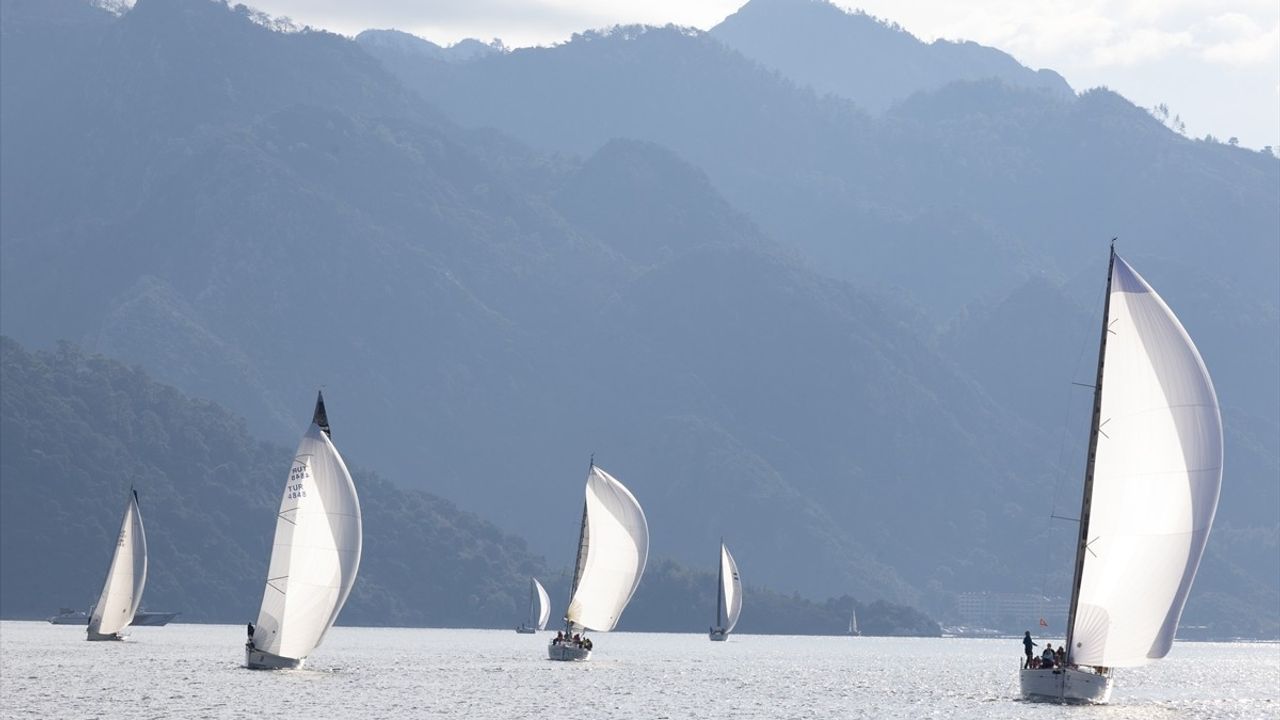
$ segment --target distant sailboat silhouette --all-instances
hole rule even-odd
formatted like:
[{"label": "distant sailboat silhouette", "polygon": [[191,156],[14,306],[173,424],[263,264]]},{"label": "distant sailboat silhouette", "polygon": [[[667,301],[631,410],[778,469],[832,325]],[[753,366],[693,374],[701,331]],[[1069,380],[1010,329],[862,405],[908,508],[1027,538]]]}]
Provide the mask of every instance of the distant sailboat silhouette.
[{"label": "distant sailboat silhouette", "polygon": [[720,545],[717,591],[717,607],[716,622],[709,632],[709,636],[712,641],[724,641],[736,625],[741,612],[742,602],[742,588],[738,567],[723,540]]},{"label": "distant sailboat silhouette", "polygon": [[1026,700],[1107,703],[1112,690],[1112,668],[1141,665],[1168,654],[1216,512],[1222,473],[1222,427],[1215,390],[1197,348],[1173,313],[1151,286],[1111,249],[1073,584],[1068,617],[1065,667],[1023,669],[1020,674],[1021,693]]},{"label": "distant sailboat silhouette", "polygon": [[545,589],[536,578],[530,578],[530,604],[528,620],[517,627],[516,632],[524,634],[531,634],[545,629],[550,616],[550,608],[549,597]]},{"label": "distant sailboat silhouette", "polygon": [[260,611],[245,647],[247,667],[255,669],[299,668],[308,655],[319,645],[341,610],[356,579],[362,548],[362,519],[357,493],[347,467],[332,442],[323,396],[319,393],[310,428],[301,440],[287,479],[278,515],[270,563]]}]

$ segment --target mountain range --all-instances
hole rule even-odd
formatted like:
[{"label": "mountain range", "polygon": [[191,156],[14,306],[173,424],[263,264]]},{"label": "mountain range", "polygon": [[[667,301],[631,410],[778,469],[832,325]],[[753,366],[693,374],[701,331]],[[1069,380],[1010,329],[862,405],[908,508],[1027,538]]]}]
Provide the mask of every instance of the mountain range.
[{"label": "mountain range", "polygon": [[1107,243],[1111,236],[1182,317],[1216,379],[1227,429],[1227,476],[1214,535],[1186,619],[1234,635],[1280,633],[1280,331],[1280,165],[1273,156],[1184,138],[1105,88],[1076,94],[1051,72],[1030,70],[991,47],[920,43],[897,27],[806,0],[755,0],[708,34],[681,28],[626,27],[582,33],[555,47],[452,54],[413,36],[366,33],[356,38],[265,28],[249,10],[201,0],[141,0],[120,16],[71,0],[6,0],[0,20],[0,261],[0,319],[5,333],[34,348],[70,339],[246,417],[248,433],[287,443],[318,385],[341,401],[343,449],[406,491],[425,489],[525,540],[555,568],[568,563],[582,470],[590,455],[629,485],[649,512],[654,553],[693,566],[722,535],[761,584],[821,598],[847,594],[916,605],[946,619],[959,591],[1065,592],[1072,529],[1047,523],[1053,511],[1078,502],[1088,402],[1069,383],[1090,379]]}]

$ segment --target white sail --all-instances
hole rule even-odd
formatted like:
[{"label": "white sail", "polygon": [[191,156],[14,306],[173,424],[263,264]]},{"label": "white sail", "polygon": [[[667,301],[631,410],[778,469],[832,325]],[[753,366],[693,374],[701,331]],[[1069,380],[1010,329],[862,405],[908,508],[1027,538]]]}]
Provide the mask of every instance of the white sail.
[{"label": "white sail", "polygon": [[534,598],[533,607],[531,607],[531,624],[538,630],[544,630],[549,619],[551,610],[550,607],[549,597],[545,589],[536,578],[531,578],[532,586],[534,593]]},{"label": "white sail", "polygon": [[647,560],[648,548],[648,528],[644,512],[630,491],[617,480],[599,468],[592,465],[587,481],[582,543],[584,550],[578,580],[565,616],[570,623],[603,633],[613,629],[638,585]]},{"label": "white sail", "polygon": [[732,631],[736,624],[741,613],[742,599],[742,590],[740,576],[734,559],[726,546],[722,542],[721,555],[721,580],[724,606],[726,614],[725,625],[723,629],[726,634]]},{"label": "white sail", "polygon": [[136,493],[131,490],[112,559],[102,591],[90,618],[87,631],[89,637],[113,635],[130,625],[140,605],[146,579],[147,567],[147,545]]},{"label": "white sail", "polygon": [[1197,349],[1173,313],[1149,285],[1121,259],[1116,256],[1112,277],[1107,342],[1105,347],[1098,436],[1087,542],[1073,632],[1072,661],[1082,666],[1136,666],[1165,655],[1170,647],[1215,515],[1221,481],[1223,460],[1221,420],[1214,387]]},{"label": "white sail", "polygon": [[311,653],[334,623],[355,582],[362,550],[362,520],[357,492],[346,465],[329,438],[322,398],[317,405],[316,418],[300,443],[285,485],[278,517],[264,595],[252,639],[254,648],[284,658],[303,659]]}]

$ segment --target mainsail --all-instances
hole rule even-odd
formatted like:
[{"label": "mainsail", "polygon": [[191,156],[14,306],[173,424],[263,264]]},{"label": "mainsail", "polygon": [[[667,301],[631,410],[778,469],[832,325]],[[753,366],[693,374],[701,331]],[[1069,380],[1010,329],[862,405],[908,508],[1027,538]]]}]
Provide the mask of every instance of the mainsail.
[{"label": "mainsail", "polygon": [[722,629],[726,634],[732,631],[736,624],[741,613],[742,599],[742,590],[740,577],[736,563],[726,546],[722,541],[721,549],[720,588],[719,592],[721,597],[717,612],[723,607],[724,619],[718,617],[717,622],[723,621]]},{"label": "mainsail", "polygon": [[544,630],[550,616],[550,608],[549,597],[545,589],[536,578],[531,578],[531,601],[529,625],[539,630]]},{"label": "mainsail", "polygon": [[565,617],[571,625],[602,632],[613,630],[638,585],[647,560],[648,548],[648,529],[644,512],[630,491],[617,480],[593,464],[586,482],[585,504],[577,570],[570,602]]},{"label": "mainsail", "polygon": [[136,491],[131,490],[110,566],[99,598],[93,610],[87,629],[89,639],[112,636],[131,624],[140,605],[146,579],[147,567],[147,546]]},{"label": "mainsail", "polygon": [[331,441],[322,394],[318,398],[312,424],[300,443],[287,479],[280,507],[264,594],[252,641],[255,649],[285,658],[302,659],[311,653],[334,623],[355,582],[362,549],[362,520],[357,492],[346,465]]},{"label": "mainsail", "polygon": [[1194,343],[1160,296],[1125,261],[1114,254],[1100,362],[1092,446],[1092,471],[1087,476],[1069,642],[1071,662],[1081,665],[1114,667],[1139,665],[1168,653],[1215,515],[1222,475],[1223,457],[1221,420],[1214,386]]}]

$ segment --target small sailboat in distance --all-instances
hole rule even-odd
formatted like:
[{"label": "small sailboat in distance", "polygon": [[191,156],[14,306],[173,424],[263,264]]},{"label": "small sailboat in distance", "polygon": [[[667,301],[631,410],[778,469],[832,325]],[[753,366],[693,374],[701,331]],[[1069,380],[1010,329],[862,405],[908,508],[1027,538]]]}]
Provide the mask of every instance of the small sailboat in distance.
[{"label": "small sailboat in distance", "polygon": [[550,615],[550,608],[549,597],[545,589],[536,578],[530,578],[530,600],[529,617],[527,622],[522,622],[516,631],[522,634],[531,634],[545,629]]},{"label": "small sailboat in distance", "polygon": [[856,605],[851,607],[851,617],[850,615],[848,634],[851,636],[860,636],[861,634],[858,622],[856,610]]},{"label": "small sailboat in distance", "polygon": [[246,666],[253,669],[300,668],[337,618],[355,582],[362,551],[362,519],[357,493],[348,469],[331,440],[323,396],[319,394],[310,427],[302,439],[287,478],[277,518],[273,547],[260,611],[256,623],[249,626],[249,638],[245,646]]},{"label": "small sailboat in distance", "polygon": [[585,635],[586,631],[608,632],[614,628],[639,583],[647,561],[648,547],[648,530],[646,517],[636,498],[623,484],[591,462],[587,480],[577,556],[568,606],[565,615],[565,630],[549,643],[548,652],[549,659],[564,661],[589,659],[593,644]]},{"label": "small sailboat in distance", "polygon": [[1178,319],[1151,286],[1111,249],[1072,590],[1067,627],[1065,663],[1023,668],[1019,674],[1023,699],[1058,702],[1106,703],[1112,691],[1112,668],[1141,665],[1168,654],[1201,558],[1218,504],[1223,465],[1222,426],[1215,390],[1199,352]]},{"label": "small sailboat in distance", "polygon": [[736,625],[741,611],[742,601],[742,590],[739,572],[735,560],[722,540],[720,547],[720,557],[717,587],[717,607],[716,622],[709,632],[709,636],[712,641],[724,641]]},{"label": "small sailboat in distance", "polygon": [[122,631],[132,623],[141,601],[147,575],[147,545],[138,502],[137,492],[131,488],[116,545],[101,594],[90,615],[87,628],[87,639],[91,641],[124,640]]}]

